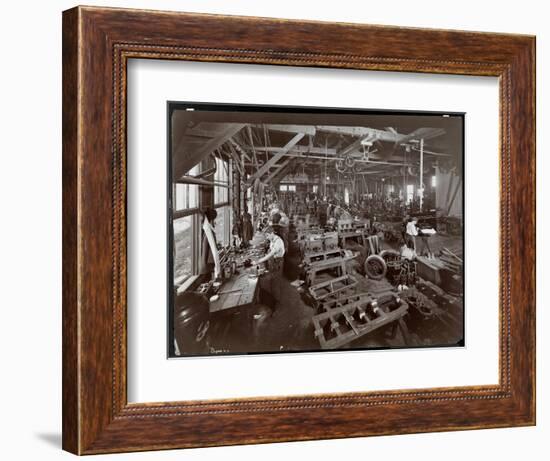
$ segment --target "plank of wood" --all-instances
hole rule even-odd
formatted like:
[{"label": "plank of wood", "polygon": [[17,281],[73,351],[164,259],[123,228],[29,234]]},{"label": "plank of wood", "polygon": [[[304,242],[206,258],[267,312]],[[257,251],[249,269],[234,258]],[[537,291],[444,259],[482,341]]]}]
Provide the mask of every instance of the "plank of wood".
[{"label": "plank of wood", "polygon": [[[264,126],[269,130],[274,131],[293,133],[301,133],[313,136],[316,134],[316,130],[314,126],[308,125],[290,125],[272,124],[268,124]],[[258,125],[255,126],[258,127]]]},{"label": "plank of wood", "polygon": [[182,142],[173,150],[174,165],[174,177],[181,177],[207,155],[209,154],[221,146],[231,138],[243,128],[246,124],[228,123],[226,127],[219,132],[218,136],[204,143],[202,147],[191,153],[186,152],[186,143]]}]

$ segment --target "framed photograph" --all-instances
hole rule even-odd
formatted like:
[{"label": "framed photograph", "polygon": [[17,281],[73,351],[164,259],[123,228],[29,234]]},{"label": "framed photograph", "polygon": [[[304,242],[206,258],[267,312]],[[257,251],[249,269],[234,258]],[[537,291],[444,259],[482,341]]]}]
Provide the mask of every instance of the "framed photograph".
[{"label": "framed photograph", "polygon": [[535,420],[535,38],[528,36],[85,7],[63,12],[63,447],[70,452],[85,454],[532,425]]}]

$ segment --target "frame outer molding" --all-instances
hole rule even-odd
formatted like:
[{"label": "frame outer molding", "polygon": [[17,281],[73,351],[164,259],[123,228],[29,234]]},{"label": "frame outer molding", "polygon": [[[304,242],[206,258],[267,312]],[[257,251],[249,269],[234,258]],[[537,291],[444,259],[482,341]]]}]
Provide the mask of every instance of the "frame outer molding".
[{"label": "frame outer molding", "polygon": [[[63,12],[63,448],[73,453],[83,454],[421,432],[532,425],[535,418],[535,38],[528,36],[343,24],[86,7],[79,7]],[[501,95],[501,304],[500,385],[458,388],[193,402],[127,404],[126,394],[125,122],[126,59],[139,58],[234,62],[500,76]]]}]

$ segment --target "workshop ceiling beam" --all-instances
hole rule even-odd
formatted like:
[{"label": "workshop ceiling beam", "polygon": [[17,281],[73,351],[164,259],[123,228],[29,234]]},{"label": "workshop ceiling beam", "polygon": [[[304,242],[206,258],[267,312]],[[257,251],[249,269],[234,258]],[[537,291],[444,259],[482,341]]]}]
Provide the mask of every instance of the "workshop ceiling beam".
[{"label": "workshop ceiling beam", "polygon": [[407,135],[402,136],[402,137],[398,142],[402,143],[406,143],[413,140],[418,140],[422,139],[427,140],[435,138],[445,134],[447,132],[441,128],[432,128],[426,127],[424,128],[419,128],[415,130],[411,133]]},{"label": "workshop ceiling beam", "polygon": [[367,139],[369,137],[367,136],[362,138],[358,139],[346,147],[338,153],[339,158],[340,157],[345,157],[353,154],[360,151],[361,150],[363,141]]},{"label": "workshop ceiling beam", "polygon": [[233,138],[235,137],[231,137],[229,140],[230,142],[237,151],[239,153],[245,157],[248,161],[251,161],[251,157],[247,154],[246,150]]},{"label": "workshop ceiling beam", "polygon": [[299,133],[306,135],[314,136],[316,134],[316,130],[314,126],[310,125],[294,125],[272,124],[263,124],[261,125],[252,125],[252,127],[260,129],[266,128],[270,131],[283,132],[298,134]]},{"label": "workshop ceiling beam", "polygon": [[281,165],[277,165],[273,171],[267,176],[263,182],[266,183],[270,183],[276,175],[281,174],[279,173],[284,172],[284,168],[288,166],[292,160],[293,159],[289,159],[284,161]]},{"label": "workshop ceiling beam", "polygon": [[186,136],[202,137],[207,138],[212,138],[216,136],[217,132],[213,130],[210,130],[202,129],[198,127],[194,127],[192,128],[188,128],[186,131]]},{"label": "workshop ceiling beam", "polygon": [[249,184],[251,184],[256,178],[260,178],[269,171],[272,166],[273,166],[301,140],[304,136],[304,133],[298,133],[283,147],[272,157],[259,168],[249,179]]},{"label": "workshop ceiling beam", "polygon": [[243,128],[246,124],[239,124],[229,123],[224,126],[218,133],[216,137],[211,139],[206,142],[199,148],[191,152],[186,152],[186,143],[182,141],[176,148],[173,153],[173,158],[176,159],[174,166],[174,176],[179,177],[183,176],[188,171],[198,163],[205,157],[220,147]]},{"label": "workshop ceiling beam", "polygon": [[282,169],[278,170],[274,176],[270,179],[270,183],[273,187],[280,183],[282,179],[284,179],[291,170],[291,168],[294,162],[290,161],[289,163],[285,165]]},{"label": "workshop ceiling beam", "polygon": [[[292,148],[291,152],[319,154],[335,155],[337,151],[333,148],[326,149],[323,147],[314,147],[299,145],[297,145]],[[281,148],[279,147],[259,146],[255,146],[256,151],[271,152],[279,152]],[[250,151],[251,147],[249,146],[243,146]]]},{"label": "workshop ceiling beam", "polygon": [[382,130],[366,127],[348,127],[326,126],[316,126],[317,131],[330,133],[341,134],[355,137],[359,137],[368,139],[392,142],[398,142],[403,135],[398,133],[394,130],[390,131]]}]

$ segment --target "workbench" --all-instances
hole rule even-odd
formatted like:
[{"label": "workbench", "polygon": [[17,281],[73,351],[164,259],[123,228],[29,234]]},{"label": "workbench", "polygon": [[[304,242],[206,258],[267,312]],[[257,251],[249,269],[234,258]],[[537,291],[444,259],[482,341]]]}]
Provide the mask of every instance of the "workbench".
[{"label": "workbench", "polygon": [[257,303],[259,290],[259,276],[250,276],[248,272],[242,272],[233,276],[222,284],[217,294],[220,297],[215,301],[210,301],[210,313],[214,313],[231,309],[245,307]]}]

